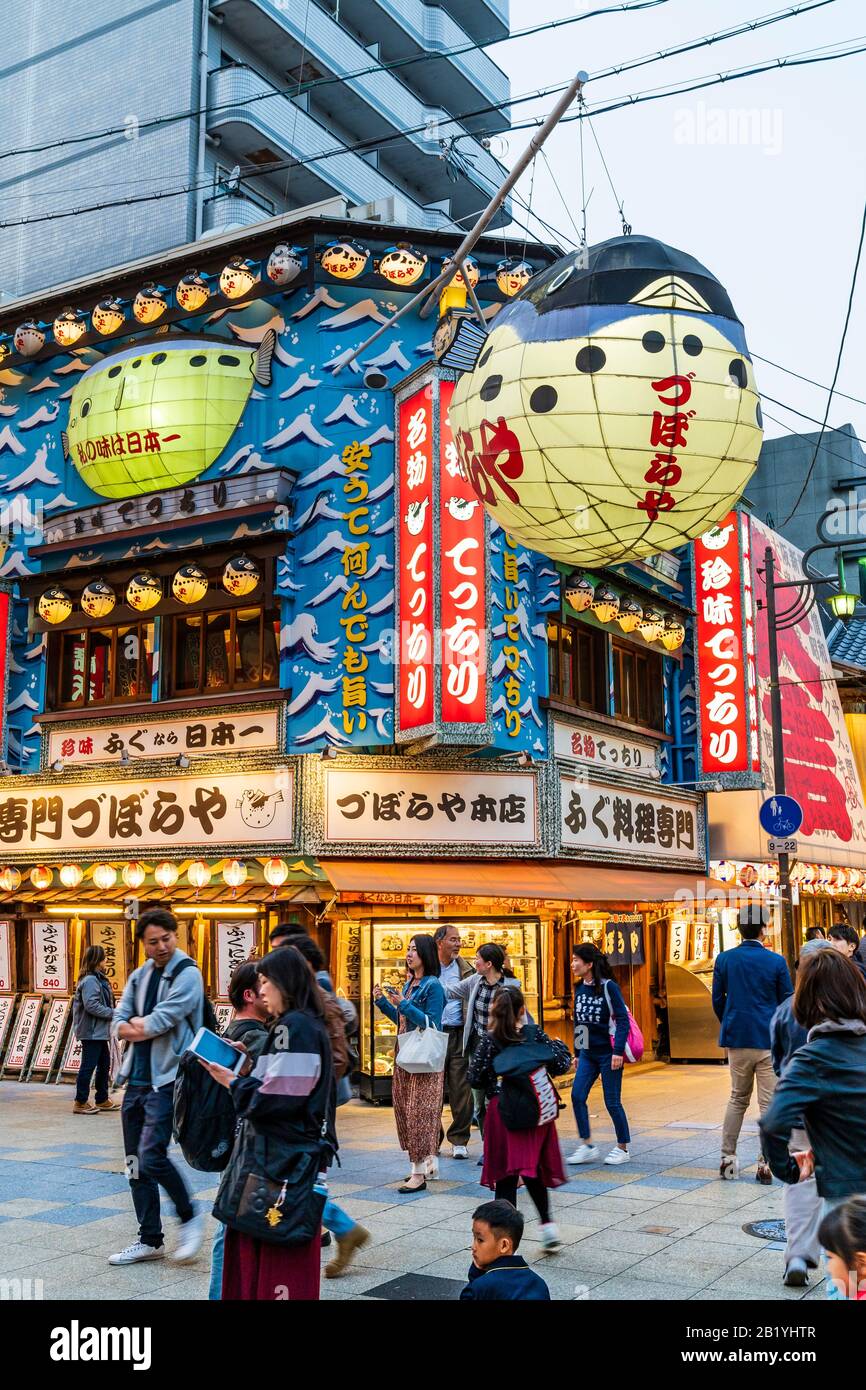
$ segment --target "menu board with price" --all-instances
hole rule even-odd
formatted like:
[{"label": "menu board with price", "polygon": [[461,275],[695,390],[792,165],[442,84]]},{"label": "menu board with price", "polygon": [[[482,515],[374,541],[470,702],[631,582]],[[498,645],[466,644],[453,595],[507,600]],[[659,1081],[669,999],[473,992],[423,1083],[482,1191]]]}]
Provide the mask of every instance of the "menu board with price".
[{"label": "menu board with price", "polygon": [[5,1071],[23,1072],[32,1051],[36,1038],[37,1028],[42,1002],[42,995],[30,994],[23,997],[16,1019],[12,1036],[3,1066]]},{"label": "menu board with price", "polygon": [[70,998],[58,998],[51,1000],[46,1013],[35,1054],[31,1072],[50,1074],[60,1045],[71,1004]]}]

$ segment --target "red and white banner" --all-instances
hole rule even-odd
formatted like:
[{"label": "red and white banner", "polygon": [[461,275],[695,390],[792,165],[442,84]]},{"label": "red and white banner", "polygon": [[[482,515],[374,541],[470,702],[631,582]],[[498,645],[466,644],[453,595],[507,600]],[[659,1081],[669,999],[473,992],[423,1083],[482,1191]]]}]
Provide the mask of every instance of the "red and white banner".
[{"label": "red and white banner", "polygon": [[33,949],[33,989],[42,994],[58,993],[69,994],[69,982],[67,940],[67,925],[64,920],[53,921],[34,921],[31,926]]},{"label": "red and white banner", "polygon": [[486,717],[486,567],[484,511],[471,485],[462,476],[448,416],[455,383],[441,380],[439,390],[440,491],[439,496],[441,605],[440,609],[442,678],[441,697],[441,722],[484,724]]},{"label": "red and white banner", "polygon": [[434,622],[433,543],[433,435],[432,384],[428,383],[399,405],[398,492],[400,567],[398,590],[399,675],[398,713],[400,729],[409,730],[432,724],[434,716],[433,626]]},{"label": "red and white banner", "polygon": [[698,674],[702,772],[716,774],[758,771],[754,673],[754,633],[752,627],[751,593],[748,600],[748,622],[752,649],[749,657],[744,596],[741,587],[742,557],[738,512],[732,510],[724,520],[694,542],[694,571],[697,618],[696,664]]}]

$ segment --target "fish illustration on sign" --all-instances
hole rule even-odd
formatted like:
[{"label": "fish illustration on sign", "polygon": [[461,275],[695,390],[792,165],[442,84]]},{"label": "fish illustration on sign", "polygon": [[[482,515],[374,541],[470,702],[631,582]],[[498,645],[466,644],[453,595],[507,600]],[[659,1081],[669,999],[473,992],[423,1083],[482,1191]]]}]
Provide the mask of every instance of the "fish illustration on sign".
[{"label": "fish illustration on sign", "polygon": [[405,523],[410,535],[415,536],[419,535],[424,527],[425,515],[429,500],[426,496],[422,501],[414,501],[409,504],[405,518]]},{"label": "fish illustration on sign", "polygon": [[222,340],[178,334],[135,343],[101,360],[81,376],[72,394],[68,426],[61,436],[65,458],[71,457],[83,481],[97,494],[114,500],[188,483],[200,476],[219,456],[239,423],[254,383],[270,386],[275,334],[270,330],[256,349],[239,348]]},{"label": "fish illustration on sign", "polygon": [[246,790],[236,804],[240,812],[241,818],[250,829],[264,829],[272,823],[275,817],[278,803],[283,801],[283,793],[279,791],[269,794],[264,794],[260,789]]}]

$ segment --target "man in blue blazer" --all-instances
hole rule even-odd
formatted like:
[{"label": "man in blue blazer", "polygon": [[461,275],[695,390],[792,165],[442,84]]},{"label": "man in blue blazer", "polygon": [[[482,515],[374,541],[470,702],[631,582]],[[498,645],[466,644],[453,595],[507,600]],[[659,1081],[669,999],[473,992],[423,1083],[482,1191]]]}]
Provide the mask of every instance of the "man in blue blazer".
[{"label": "man in blue blazer", "polygon": [[[714,1010],[721,1024],[719,1045],[727,1050],[731,1084],[731,1094],[723,1122],[720,1173],[722,1179],[732,1179],[738,1177],[737,1144],[744,1116],[752,1098],[753,1088],[757,1084],[759,1112],[762,1116],[770,1101],[776,1084],[771,1055],[770,1023],[777,1007],[794,992],[789,971],[783,956],[765,948],[762,943],[767,923],[767,913],[759,904],[746,904],[739,911],[740,945],[717,955],[713,977],[712,1000]],[[757,1166],[756,1181],[766,1184],[772,1183],[772,1174],[762,1153]]]}]

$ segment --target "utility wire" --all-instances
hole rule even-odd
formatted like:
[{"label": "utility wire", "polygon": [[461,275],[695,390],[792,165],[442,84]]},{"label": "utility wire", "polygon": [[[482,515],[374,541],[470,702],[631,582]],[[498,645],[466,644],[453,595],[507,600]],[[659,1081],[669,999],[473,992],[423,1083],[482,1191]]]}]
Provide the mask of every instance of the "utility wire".
[{"label": "utility wire", "polygon": [[[809,421],[817,425],[822,426],[822,420],[805,413],[773,397],[760,392],[761,400],[766,399],[785,410],[795,414],[801,418]],[[850,436],[862,444],[866,444],[866,440],[862,440],[859,436],[855,435]],[[840,427],[836,426],[830,426],[832,432],[841,432]]]},{"label": "utility wire", "polygon": [[[670,0],[634,0],[634,3],[620,3],[579,14],[549,21],[512,32],[500,39],[468,43],[452,49],[431,49],[386,63],[377,63],[347,74],[320,77],[298,85],[296,91],[294,82],[284,89],[276,88],[266,93],[222,105],[191,108],[139,122],[137,132],[161,127],[228,109],[243,107],[277,96],[293,97],[334,84],[342,84],[436,58],[450,58],[566,26],[601,16],[655,8]],[[34,154],[127,133],[127,127],[122,125],[8,151],[0,151],[0,160],[21,155]],[[811,4],[791,7],[782,17],[831,3],[836,0],[814,0]],[[486,109],[501,109],[497,106]]]},{"label": "utility wire", "polygon": [[[811,444],[813,436],[793,429],[790,425],[764,410],[763,415],[765,419],[771,420],[785,430],[788,435],[793,435]],[[837,458],[849,467],[856,467],[866,469],[866,461],[853,460],[824,444],[823,451],[826,455]]]},{"label": "utility wire", "polygon": [[[770,366],[817,388],[825,391],[830,389],[824,384],[816,381],[792,370],[773,360],[753,352],[752,357]],[[834,395],[861,405],[866,405],[866,400],[851,395],[836,389]]]},{"label": "utility wire", "polygon": [[821,443],[828,419],[834,392],[840,369],[851,316],[856,285],[866,229],[866,203],[864,206],[857,252],[850,287],[844,322],[833,377],[828,394],[825,411],[819,435],[815,445],[813,457],[795,504],[782,525],[787,524],[796,512],[804,495],[816,463]]}]

